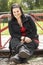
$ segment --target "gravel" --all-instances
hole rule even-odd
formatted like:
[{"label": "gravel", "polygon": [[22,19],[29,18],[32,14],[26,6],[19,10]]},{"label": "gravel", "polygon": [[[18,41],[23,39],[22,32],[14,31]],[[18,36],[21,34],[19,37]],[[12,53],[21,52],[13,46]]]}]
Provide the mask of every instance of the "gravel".
[{"label": "gravel", "polygon": [[[23,64],[16,64],[18,65],[43,65],[43,56],[34,56],[32,57],[28,60],[28,64],[27,63]],[[15,65],[15,63],[13,62],[7,62],[8,60],[8,58],[0,58],[0,65]]]}]

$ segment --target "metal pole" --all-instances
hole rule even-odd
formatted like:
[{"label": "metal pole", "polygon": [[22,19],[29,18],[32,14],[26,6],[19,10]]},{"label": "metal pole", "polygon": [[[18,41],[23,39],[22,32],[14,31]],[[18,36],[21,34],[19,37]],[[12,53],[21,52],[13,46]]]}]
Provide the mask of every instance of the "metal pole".
[{"label": "metal pole", "polygon": [[1,41],[1,21],[0,24],[0,50],[2,48]]}]

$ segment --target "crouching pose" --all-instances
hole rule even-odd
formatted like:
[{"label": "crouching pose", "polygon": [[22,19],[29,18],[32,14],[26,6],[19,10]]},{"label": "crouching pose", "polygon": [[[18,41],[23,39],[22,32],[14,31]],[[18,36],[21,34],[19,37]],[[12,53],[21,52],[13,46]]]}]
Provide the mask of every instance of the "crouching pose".
[{"label": "crouching pose", "polygon": [[10,43],[9,47],[11,52],[15,52],[15,54],[9,59],[17,63],[21,63],[26,62],[27,59],[29,59],[29,57],[33,55],[34,51],[38,46],[38,41],[37,43],[38,39],[37,30],[35,24],[32,19],[31,16],[27,15],[24,15],[24,14],[21,8],[18,4],[13,4],[11,7],[11,19],[8,24],[9,30],[10,36],[11,34],[11,39],[9,43]]}]

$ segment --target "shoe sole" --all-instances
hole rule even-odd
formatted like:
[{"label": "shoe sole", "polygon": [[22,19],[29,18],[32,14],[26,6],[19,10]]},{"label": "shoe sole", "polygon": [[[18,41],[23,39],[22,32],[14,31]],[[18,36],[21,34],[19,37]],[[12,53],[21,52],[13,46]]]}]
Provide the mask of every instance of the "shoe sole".
[{"label": "shoe sole", "polygon": [[29,55],[25,52],[23,51],[19,53],[19,57],[24,58],[29,58]]},{"label": "shoe sole", "polygon": [[14,59],[14,62],[18,64],[21,62],[16,59]]},{"label": "shoe sole", "polygon": [[14,58],[9,60],[12,62],[12,61],[19,64],[21,62]]}]

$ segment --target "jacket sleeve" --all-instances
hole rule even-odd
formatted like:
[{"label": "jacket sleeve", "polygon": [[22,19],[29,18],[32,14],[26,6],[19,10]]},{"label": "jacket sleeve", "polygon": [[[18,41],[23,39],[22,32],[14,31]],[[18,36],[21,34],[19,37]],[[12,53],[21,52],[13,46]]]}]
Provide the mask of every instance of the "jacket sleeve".
[{"label": "jacket sleeve", "polygon": [[11,21],[9,21],[8,26],[9,32],[11,36],[12,37],[21,39],[20,38],[22,37],[20,36],[13,31],[12,25]]},{"label": "jacket sleeve", "polygon": [[29,23],[31,27],[31,29],[32,35],[31,33],[32,36],[30,37],[38,39],[37,29],[35,24],[32,18],[31,17],[30,15],[28,18],[29,19]]}]

